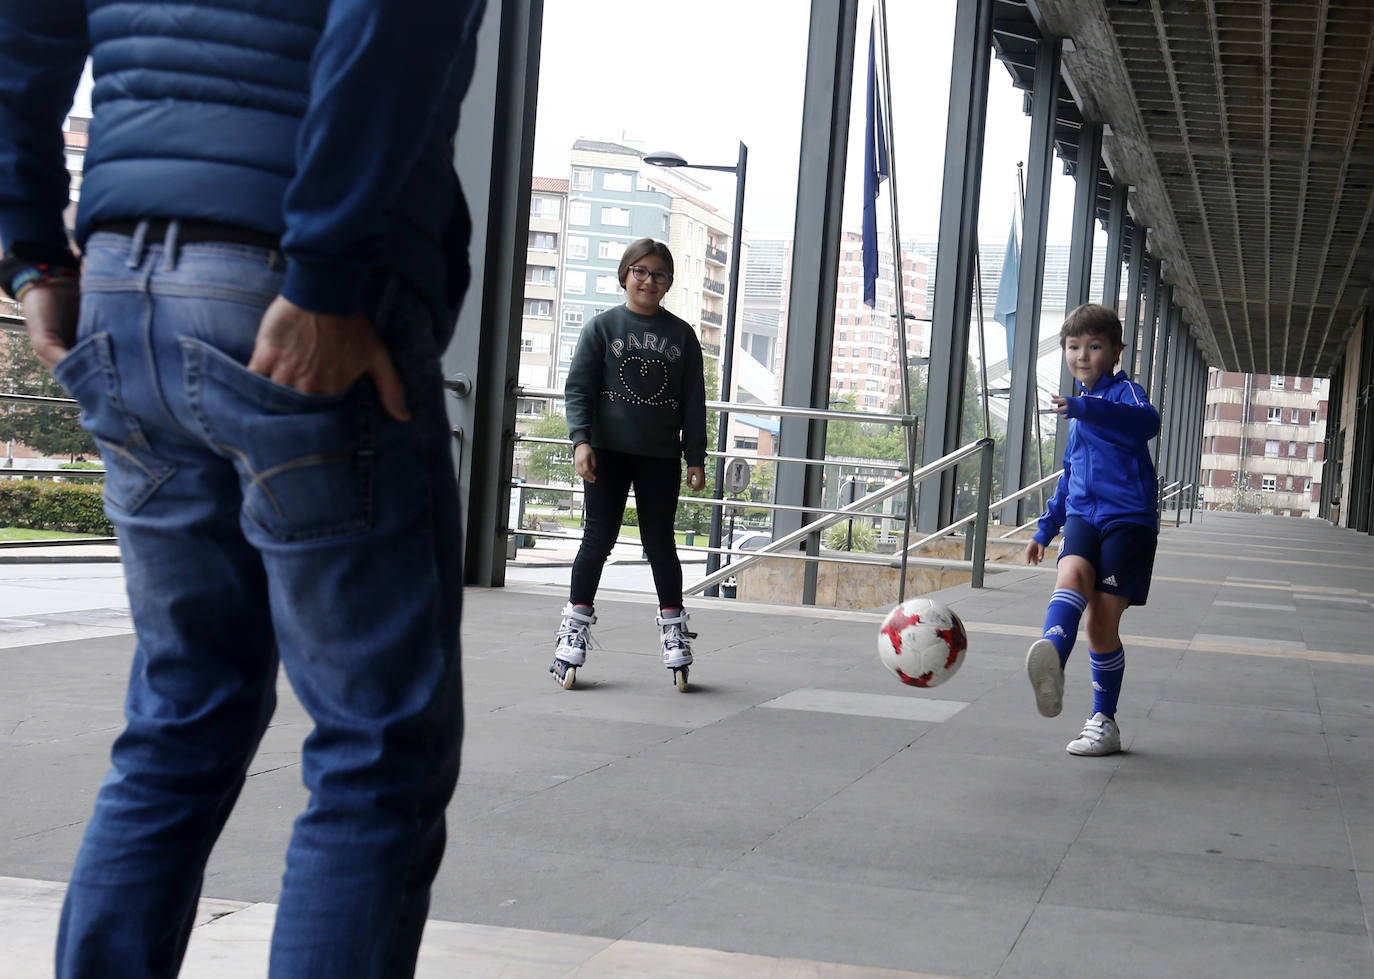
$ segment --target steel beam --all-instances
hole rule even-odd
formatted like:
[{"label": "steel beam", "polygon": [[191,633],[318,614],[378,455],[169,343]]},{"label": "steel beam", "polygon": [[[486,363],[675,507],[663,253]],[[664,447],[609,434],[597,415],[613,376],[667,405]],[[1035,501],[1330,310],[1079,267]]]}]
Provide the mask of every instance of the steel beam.
[{"label": "steel beam", "polygon": [[[1004,497],[1035,480],[1035,462],[1041,449],[1032,429],[1038,407],[1037,357],[1054,149],[1055,119],[1061,82],[1062,39],[1047,38],[1037,42],[1035,74],[1031,96],[1031,127],[1028,151],[1027,182],[1022,246],[1018,273],[1017,318],[1012,350],[1011,381],[1005,448],[1005,468],[1002,490]],[[1019,526],[1029,505],[1022,500],[1003,509],[1002,523]]]},{"label": "steel beam", "polygon": [[511,393],[517,382],[526,258],[543,6],[543,0],[495,0],[489,4],[477,39],[477,64],[456,141],[455,163],[473,219],[471,284],[458,316],[455,337],[441,360],[450,394],[449,415],[455,440],[460,489],[465,501],[465,582],[476,585],[504,585],[510,492],[516,402]]},{"label": "steel beam", "polygon": [[[960,448],[964,386],[967,372],[974,270],[977,256],[977,233],[992,36],[993,0],[958,0],[956,11],[931,330],[931,342],[924,424],[922,462],[932,461]],[[919,494],[917,525],[922,531],[931,532],[952,522],[958,474],[947,470]]]},{"label": "steel beam", "polygon": [[[812,0],[804,95],[796,212],[781,395],[781,405],[827,410],[848,140],[858,0]],[[781,462],[777,466],[775,502],[803,508],[822,506],[823,474],[820,466]],[[819,460],[826,458],[826,421],[785,416],[781,419],[778,455]],[[801,510],[775,512],[772,536],[779,539],[814,519]],[[813,561],[806,565],[802,603],[815,604],[817,565]],[[808,554],[819,554],[819,534],[810,534],[802,547]]]}]

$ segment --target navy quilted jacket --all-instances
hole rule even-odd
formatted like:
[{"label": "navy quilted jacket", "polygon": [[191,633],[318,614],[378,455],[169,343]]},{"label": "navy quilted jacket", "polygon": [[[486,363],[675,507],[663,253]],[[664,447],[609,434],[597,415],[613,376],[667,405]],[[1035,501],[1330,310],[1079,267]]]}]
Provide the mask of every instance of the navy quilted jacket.
[{"label": "navy quilted jacket", "polygon": [[381,266],[406,274],[434,300],[451,304],[466,283],[468,220],[451,162],[459,104],[471,78],[473,34],[485,0],[65,0],[0,0],[0,241],[61,242],[68,188],[59,129],[88,53],[94,66],[93,114],[76,228],[78,244],[101,223],[147,217],[198,219],[232,224],[281,236],[289,267],[283,293],[302,307],[340,315],[357,311],[367,271]]}]

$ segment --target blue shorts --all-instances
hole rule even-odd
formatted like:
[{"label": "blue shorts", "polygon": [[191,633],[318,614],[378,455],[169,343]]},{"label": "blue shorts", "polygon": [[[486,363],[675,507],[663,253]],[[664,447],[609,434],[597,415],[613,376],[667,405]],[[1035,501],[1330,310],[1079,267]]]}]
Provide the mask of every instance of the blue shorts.
[{"label": "blue shorts", "polygon": [[1141,524],[1118,521],[1100,529],[1080,517],[1068,516],[1063,528],[1059,559],[1067,555],[1076,555],[1088,561],[1096,571],[1096,591],[1127,597],[1133,605],[1145,605],[1151,581],[1158,534],[1155,529]]}]

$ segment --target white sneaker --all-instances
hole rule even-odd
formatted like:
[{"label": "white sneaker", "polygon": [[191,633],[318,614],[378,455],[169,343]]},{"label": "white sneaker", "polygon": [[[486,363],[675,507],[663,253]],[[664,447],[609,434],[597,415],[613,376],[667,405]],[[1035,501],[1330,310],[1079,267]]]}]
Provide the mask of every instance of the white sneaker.
[{"label": "white sneaker", "polygon": [[1070,753],[1082,756],[1099,756],[1120,752],[1121,748],[1120,732],[1117,723],[1100,712],[1096,712],[1087,722],[1079,737],[1068,744],[1065,749]]},{"label": "white sneaker", "polygon": [[1061,712],[1064,686],[1064,673],[1057,650],[1051,640],[1042,638],[1033,643],[1029,649],[1026,662],[1028,675],[1035,695],[1037,709],[1042,716],[1055,717]]}]

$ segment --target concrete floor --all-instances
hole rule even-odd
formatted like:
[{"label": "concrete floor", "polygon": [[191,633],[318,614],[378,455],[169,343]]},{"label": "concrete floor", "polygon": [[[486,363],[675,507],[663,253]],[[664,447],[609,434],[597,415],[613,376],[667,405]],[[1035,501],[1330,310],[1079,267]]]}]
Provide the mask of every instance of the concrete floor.
[{"label": "concrete floor", "polygon": [[[421,976],[1073,976],[1366,977],[1374,973],[1369,916],[1374,898],[1374,539],[1317,521],[1211,513],[1162,534],[1151,603],[1123,620],[1128,668],[1119,716],[1127,751],[1104,759],[1077,758],[1064,751],[1092,704],[1084,643],[1071,660],[1064,714],[1049,721],[1036,713],[1022,664],[1054,579],[1046,568],[990,574],[986,589],[954,588],[938,595],[965,619],[971,648],[960,674],[931,693],[900,686],[875,660],[880,615],[691,600],[698,657],[689,694],[677,694],[659,661],[650,595],[602,589],[593,651],[574,691],[561,691],[545,673],[563,590],[553,567],[502,589],[469,589],[464,626],[467,720],[463,774],[450,811],[450,846],[435,887]],[[64,881],[120,718],[119,705],[133,643],[117,565],[0,565],[0,749],[6,786],[0,806],[0,977],[50,975],[51,942]],[[280,709],[206,874],[204,912],[183,975],[261,977],[290,822],[305,800],[297,765],[308,722],[283,681]]]}]

